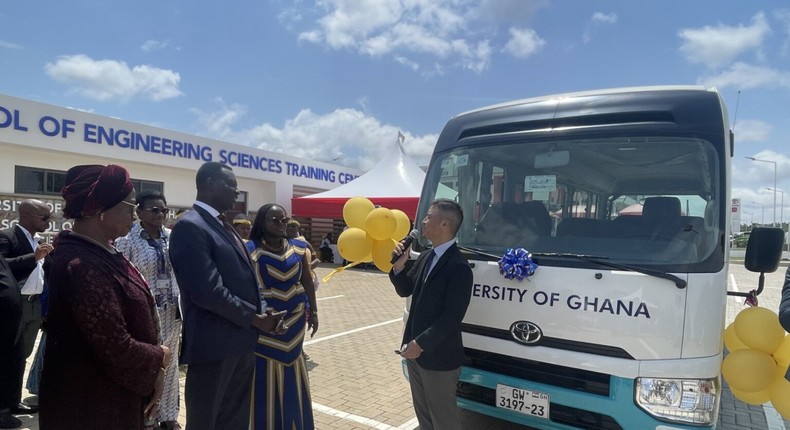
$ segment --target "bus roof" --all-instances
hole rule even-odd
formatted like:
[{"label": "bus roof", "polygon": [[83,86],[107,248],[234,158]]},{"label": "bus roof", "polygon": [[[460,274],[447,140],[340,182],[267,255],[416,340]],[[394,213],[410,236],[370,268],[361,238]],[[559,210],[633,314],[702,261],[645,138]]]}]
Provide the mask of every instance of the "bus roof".
[{"label": "bus roof", "polygon": [[481,108],[460,114],[451,119],[444,128],[438,140],[435,151],[440,152],[457,145],[459,141],[468,138],[528,132],[557,133],[574,129],[593,129],[602,126],[616,126],[620,127],[639,126],[643,131],[652,124],[664,128],[668,127],[678,133],[709,134],[721,135],[728,125],[726,108],[717,89],[700,86],[649,86],[645,87],[630,87],[571,93],[523,99]]},{"label": "bus roof", "polygon": [[533,103],[554,100],[581,97],[600,96],[627,93],[662,91],[709,91],[719,93],[715,87],[706,87],[698,85],[667,85],[665,86],[645,86],[623,87],[594,90],[581,91],[540,96],[514,100],[483,107],[460,113],[453,118],[477,112],[517,105]]}]

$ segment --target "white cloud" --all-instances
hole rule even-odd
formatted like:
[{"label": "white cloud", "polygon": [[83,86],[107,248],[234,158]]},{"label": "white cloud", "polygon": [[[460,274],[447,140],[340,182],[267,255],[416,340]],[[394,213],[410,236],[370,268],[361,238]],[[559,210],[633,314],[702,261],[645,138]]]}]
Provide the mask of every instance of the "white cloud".
[{"label": "white cloud", "polygon": [[758,120],[741,119],[736,119],[736,123],[730,125],[735,127],[734,131],[736,144],[744,142],[763,142],[768,140],[773,129],[772,125],[764,121]]},{"label": "white cloud", "polygon": [[321,43],[332,49],[348,49],[371,57],[389,56],[413,70],[423,69],[422,63],[432,62],[431,57],[440,58],[445,64],[479,73],[488,67],[491,53],[490,42],[480,24],[481,15],[472,2],[455,0],[383,0],[375,1],[343,0],[318,0],[318,4],[324,14],[314,21],[318,27],[307,29],[299,34],[299,40],[314,43]]},{"label": "white cloud", "polygon": [[765,17],[764,13],[760,12],[752,18],[752,24],[748,26],[739,25],[735,27],[720,24],[716,27],[708,26],[696,29],[681,29],[678,34],[683,41],[679,50],[690,62],[703,64],[711,68],[715,68],[727,65],[740,55],[751,50],[755,51],[758,58],[762,56],[761,51],[763,40],[772,31]]},{"label": "white cloud", "polygon": [[3,40],[0,40],[0,48],[13,49],[23,49],[23,46],[18,44]]},{"label": "white cloud", "polygon": [[126,100],[137,97],[158,101],[174,98],[183,95],[178,88],[180,81],[180,75],[176,72],[147,65],[140,65],[130,68],[124,61],[108,60],[95,60],[87,56],[81,55],[61,56],[53,63],[47,63],[44,67],[45,72],[53,79],[68,85],[71,91],[86,97],[100,101],[119,100]]},{"label": "white cloud", "polygon": [[[150,52],[152,51],[159,50],[171,47],[170,41],[160,41],[149,39],[141,46],[141,49],[146,52]],[[176,50],[179,48],[175,48]]]},{"label": "white cloud", "polygon": [[616,13],[607,14],[600,12],[595,12],[591,19],[592,22],[602,24],[614,24],[618,21],[618,17]]},{"label": "white cloud", "polygon": [[[394,125],[382,124],[379,120],[356,109],[339,109],[323,115],[316,114],[309,109],[304,109],[281,126],[265,123],[250,128],[237,130],[233,127],[244,114],[246,109],[238,105],[226,106],[219,100],[220,108],[215,112],[204,112],[193,110],[211,137],[231,142],[320,161],[333,161],[339,164],[366,170],[379,161],[381,155],[394,145],[400,128]],[[419,165],[427,164],[438,136],[437,135],[415,136],[403,131],[406,137],[404,149]]]},{"label": "white cloud", "polygon": [[546,45],[546,41],[540,38],[534,30],[529,29],[509,28],[510,38],[502,50],[502,51],[511,55],[517,58],[526,58],[539,51],[542,47]]},{"label": "white cloud", "polygon": [[592,36],[596,29],[597,28],[604,25],[613,25],[617,23],[618,17],[616,13],[607,14],[600,12],[595,12],[592,16],[582,36],[582,42],[585,44],[589,43],[592,40]]},{"label": "white cloud", "polygon": [[706,86],[714,86],[718,88],[724,88],[729,87],[741,90],[760,88],[775,89],[790,89],[790,72],[782,71],[766,67],[756,66],[743,63],[734,63],[730,69],[715,75],[707,76],[698,79],[699,83]]}]

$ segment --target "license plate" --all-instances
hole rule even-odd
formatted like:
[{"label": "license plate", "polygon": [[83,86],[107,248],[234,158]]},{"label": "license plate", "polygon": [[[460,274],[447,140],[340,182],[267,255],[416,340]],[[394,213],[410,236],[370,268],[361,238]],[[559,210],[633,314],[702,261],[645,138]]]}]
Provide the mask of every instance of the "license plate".
[{"label": "license plate", "polygon": [[501,384],[497,384],[496,393],[496,406],[502,408],[512,410],[527,415],[539,418],[549,419],[549,395],[541,392],[521,389]]}]

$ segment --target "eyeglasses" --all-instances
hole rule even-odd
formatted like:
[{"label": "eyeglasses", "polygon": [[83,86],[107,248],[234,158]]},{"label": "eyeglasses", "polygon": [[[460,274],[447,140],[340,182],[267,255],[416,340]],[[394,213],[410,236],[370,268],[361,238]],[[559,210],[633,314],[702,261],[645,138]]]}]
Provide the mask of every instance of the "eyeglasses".
[{"label": "eyeglasses", "polygon": [[136,204],[123,200],[119,203],[122,203],[132,208],[132,211],[136,210],[138,208],[138,204]]},{"label": "eyeglasses", "polygon": [[166,207],[153,207],[149,208],[146,208],[142,210],[149,211],[153,214],[157,215],[162,214],[167,215],[170,213],[170,209]]},{"label": "eyeglasses", "polygon": [[268,219],[275,224],[287,224],[290,219],[291,218],[285,217],[280,218],[276,217],[272,217]]}]

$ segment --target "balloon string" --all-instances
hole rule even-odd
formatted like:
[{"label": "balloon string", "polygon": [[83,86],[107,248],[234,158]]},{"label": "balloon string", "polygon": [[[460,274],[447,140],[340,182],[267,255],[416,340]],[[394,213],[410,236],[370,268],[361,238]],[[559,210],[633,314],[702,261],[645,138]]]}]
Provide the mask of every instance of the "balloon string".
[{"label": "balloon string", "polygon": [[363,263],[363,261],[358,261],[347,265],[343,267],[339,267],[335,269],[323,278],[322,279],[322,283],[327,283],[331,278],[333,276],[337,273],[339,273],[347,269]]}]

